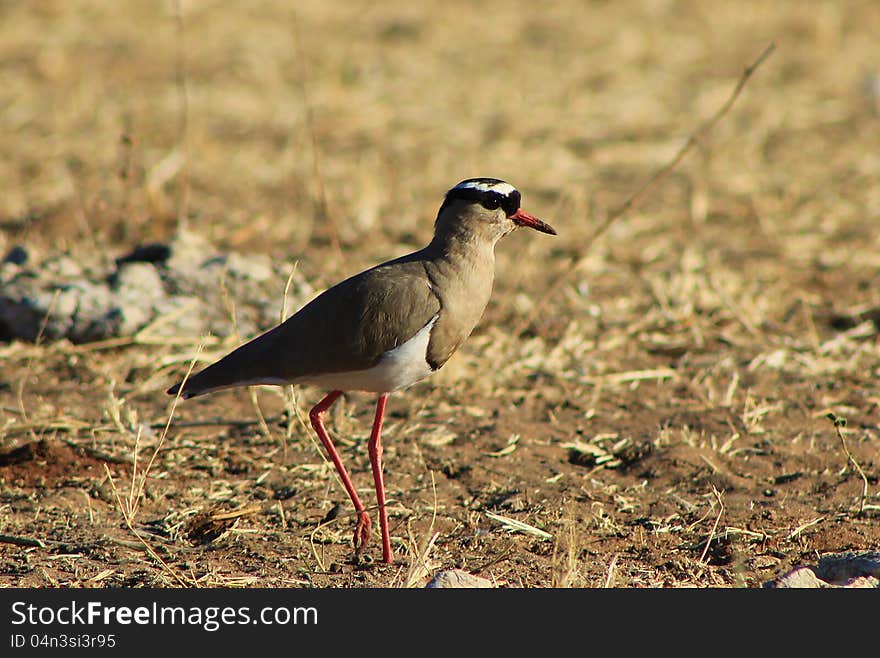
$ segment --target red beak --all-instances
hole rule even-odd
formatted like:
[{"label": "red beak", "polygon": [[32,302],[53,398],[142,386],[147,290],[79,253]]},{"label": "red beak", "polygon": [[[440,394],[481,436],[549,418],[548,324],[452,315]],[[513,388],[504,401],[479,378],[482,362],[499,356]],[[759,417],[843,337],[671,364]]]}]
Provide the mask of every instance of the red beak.
[{"label": "red beak", "polygon": [[548,224],[537,218],[527,213],[521,208],[512,215],[510,217],[517,225],[529,227],[541,232],[553,235],[557,235],[556,230]]}]

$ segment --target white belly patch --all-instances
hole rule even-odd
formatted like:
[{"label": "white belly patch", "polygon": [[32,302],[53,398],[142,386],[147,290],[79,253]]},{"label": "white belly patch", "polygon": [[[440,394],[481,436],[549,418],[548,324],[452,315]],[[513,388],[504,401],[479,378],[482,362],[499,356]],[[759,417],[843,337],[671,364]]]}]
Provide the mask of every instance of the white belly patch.
[{"label": "white belly patch", "polygon": [[354,371],[331,373],[300,378],[294,383],[306,383],[322,387],[328,390],[355,390],[379,393],[387,393],[407,387],[425,378],[433,372],[427,361],[427,350],[430,338],[430,333],[439,316],[435,314],[427,324],[410,339],[384,354],[376,365],[368,369]]}]

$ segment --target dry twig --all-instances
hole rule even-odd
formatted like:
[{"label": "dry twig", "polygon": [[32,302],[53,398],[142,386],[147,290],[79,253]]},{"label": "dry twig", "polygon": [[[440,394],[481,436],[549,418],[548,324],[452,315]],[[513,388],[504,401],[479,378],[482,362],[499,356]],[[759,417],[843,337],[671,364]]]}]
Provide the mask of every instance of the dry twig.
[{"label": "dry twig", "polygon": [[567,267],[535,304],[531,311],[515,330],[513,335],[521,335],[542,311],[551,298],[555,296],[571,276],[587,262],[586,254],[594,242],[609,229],[611,225],[627,212],[635,208],[645,195],[653,186],[671,173],[683,159],[719,122],[728,112],[741,93],[745,85],[757,69],[770,55],[775,49],[775,43],[770,43],[755,61],[744,70],[731,94],[717,112],[692,133],[687,140],[670,161],[659,169],[634,193],[620,206],[610,213],[579,246],[576,255],[572,257]]},{"label": "dry twig", "polygon": [[129,512],[116,487],[115,482],[107,466],[105,464],[105,470],[115,497],[122,513],[124,521],[129,530],[139,541],[150,556],[170,575],[183,587],[187,587],[198,584],[194,581],[187,582],[163,560],[153,548],[136,529],[133,525],[133,517]]},{"label": "dry twig", "polygon": [[715,533],[717,529],[722,516],[724,512],[724,507],[721,494],[713,485],[712,492],[719,505],[719,510],[701,555],[698,562],[701,564],[705,564],[705,560],[712,541],[715,537]]},{"label": "dry twig", "polygon": [[319,205],[317,210],[321,220],[327,221],[330,232],[330,243],[338,261],[342,261],[343,257],[335,215],[331,211],[322,170],[321,156],[315,127],[313,106],[310,101],[308,86],[309,74],[306,57],[301,40],[297,15],[293,14],[292,30],[299,69],[298,71],[300,87],[305,113],[304,120],[311,144],[313,177],[316,188]]},{"label": "dry twig", "polygon": [[[198,585],[195,580],[186,581],[163,560],[137,530],[134,526],[134,520],[139,510],[140,501],[144,495],[147,478],[156,458],[165,442],[174,414],[177,405],[180,399],[180,390],[173,400],[168,419],[146,466],[140,474],[138,481],[138,452],[140,436],[140,427],[135,440],[132,475],[127,499],[123,500],[108,467],[104,465],[106,473],[124,521],[129,530],[144,547],[153,559],[182,586]],[[191,362],[180,389],[181,391],[194,368],[199,355],[204,345],[200,345],[196,355]]]},{"label": "dry twig", "polygon": [[849,462],[851,462],[861,478],[863,482],[863,488],[859,504],[858,515],[864,512],[869,486],[868,480],[863,470],[848,448],[842,430],[846,425],[846,419],[835,416],[835,414],[829,412],[826,417],[831,420]]},{"label": "dry twig", "polygon": [[612,586],[618,559],[618,555],[614,554],[609,564],[603,586],[605,588],[611,588]]},{"label": "dry twig", "polygon": [[433,495],[432,516],[427,535],[421,544],[413,534],[411,528],[408,528],[409,540],[409,565],[406,577],[405,587],[412,588],[422,583],[426,576],[430,574],[432,570],[436,569],[437,565],[429,562],[429,555],[441,533],[435,531],[438,502],[434,472],[430,471],[432,491]]}]

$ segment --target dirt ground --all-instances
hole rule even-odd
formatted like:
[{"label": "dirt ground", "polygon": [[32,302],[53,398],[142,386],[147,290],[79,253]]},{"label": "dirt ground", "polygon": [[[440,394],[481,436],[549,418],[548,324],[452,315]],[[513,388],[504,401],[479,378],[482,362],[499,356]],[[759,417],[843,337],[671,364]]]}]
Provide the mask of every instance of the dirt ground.
[{"label": "dirt ground", "polygon": [[[227,251],[266,252],[319,290],[374,263],[425,245],[444,191],[463,178],[494,175],[521,189],[524,208],[555,226],[558,238],[520,231],[498,244],[494,297],[474,335],[436,376],[390,398],[385,460],[395,565],[383,566],[377,532],[361,560],[353,559],[351,503],[302,418],[323,390],[234,390],[175,404],[163,391],[185,373],[205,336],[150,340],[138,335],[97,343],[0,343],[0,585],[41,587],[246,586],[360,587],[421,586],[437,571],[457,567],[509,587],[753,587],[826,554],[880,548],[880,43],[880,5],[874,0],[799,3],[748,1],[530,2],[256,2],[107,3],[0,3],[0,257],[19,244],[35,254],[97,254],[110,261],[139,244],[168,240],[183,224]],[[333,408],[329,426],[368,505],[375,502],[366,447],[374,399],[351,393]],[[773,41],[777,46],[728,113],[681,163],[595,241],[592,231],[674,155],[729,96],[745,67]],[[217,337],[198,358],[215,358],[239,342],[231,335]],[[277,281],[280,314],[285,280]]]}]

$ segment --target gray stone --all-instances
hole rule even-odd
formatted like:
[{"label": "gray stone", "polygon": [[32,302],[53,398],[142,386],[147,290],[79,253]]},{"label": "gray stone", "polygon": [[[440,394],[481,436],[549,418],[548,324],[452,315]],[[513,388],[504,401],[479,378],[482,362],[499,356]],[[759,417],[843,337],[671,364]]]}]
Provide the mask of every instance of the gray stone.
[{"label": "gray stone", "polygon": [[764,584],[764,588],[880,588],[880,552],[869,552],[855,553],[849,552],[824,556],[820,559],[817,566],[804,566],[798,567]]},{"label": "gray stone", "polygon": [[3,259],[3,263],[8,263],[20,266],[26,264],[29,257],[27,250],[22,245],[16,245],[9,250]]},{"label": "gray stone", "polygon": [[494,584],[489,580],[458,569],[439,571],[426,586],[426,588],[495,588]]},{"label": "gray stone", "polygon": [[815,571],[819,577],[835,584],[844,584],[857,578],[866,577],[871,577],[875,579],[880,579],[880,552],[845,552],[847,553],[834,554],[821,557]]},{"label": "gray stone", "polygon": [[113,303],[120,321],[116,331],[121,335],[131,335],[145,327],[157,317],[163,300],[167,297],[162,279],[157,269],[153,264],[144,262],[134,262],[123,265],[112,279],[114,292]]},{"label": "gray stone", "polygon": [[765,587],[772,588],[827,588],[832,587],[830,584],[818,578],[812,568],[808,567],[799,567],[765,584]]},{"label": "gray stone", "polygon": [[[237,334],[245,338],[277,324],[290,265],[282,263],[275,266],[266,255],[220,254],[208,241],[195,233],[181,232],[167,244],[157,243],[136,247],[128,253],[113,259],[102,253],[55,254],[42,259],[24,248],[0,262],[0,340],[68,339],[77,343],[135,334],[147,327],[157,335],[198,337],[208,333],[223,337]],[[292,312],[313,295],[312,287],[300,280],[294,280],[286,306]]]}]

